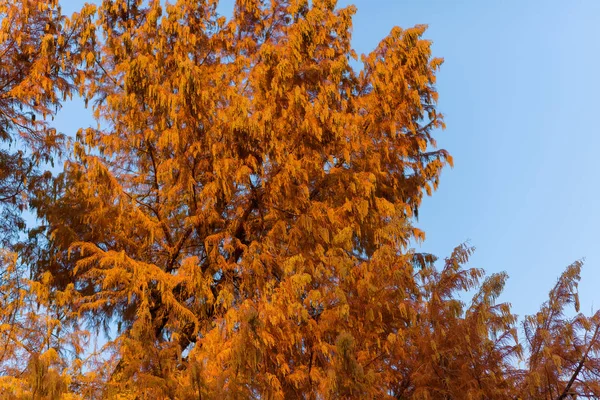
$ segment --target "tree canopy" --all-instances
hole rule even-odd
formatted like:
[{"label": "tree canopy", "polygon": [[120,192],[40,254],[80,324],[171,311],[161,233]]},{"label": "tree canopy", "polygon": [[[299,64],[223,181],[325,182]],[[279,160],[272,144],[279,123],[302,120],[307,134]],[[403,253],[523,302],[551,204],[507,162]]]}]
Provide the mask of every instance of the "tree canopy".
[{"label": "tree canopy", "polygon": [[[507,303],[496,303],[508,276],[465,266],[474,248],[461,244],[442,262],[410,247],[426,237],[415,225],[422,198],[436,190],[442,170],[453,158],[436,144],[434,136],[445,124],[437,108],[436,73],[443,60],[432,56],[430,41],[423,38],[426,27],[394,28],[371,53],[359,57],[350,45],[354,7],[337,8],[335,0],[237,0],[231,18],[218,15],[218,0],[103,0],[66,18],[56,0],[0,0],[0,141],[0,206],[3,214],[0,285],[0,397],[10,399],[350,399],[559,399],[600,396],[600,314],[580,315],[577,293],[581,262],[568,266],[538,313],[519,322]],[[82,97],[99,124],[73,132],[57,133],[51,118],[72,95]],[[26,226],[23,212],[28,209],[37,217],[35,226]],[[58,173],[47,170],[54,159],[65,165]]]}]

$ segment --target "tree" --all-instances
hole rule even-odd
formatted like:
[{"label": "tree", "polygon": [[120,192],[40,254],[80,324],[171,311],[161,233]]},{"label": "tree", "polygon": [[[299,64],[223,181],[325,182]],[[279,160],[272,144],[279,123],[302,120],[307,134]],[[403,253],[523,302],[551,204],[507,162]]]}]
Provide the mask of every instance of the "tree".
[{"label": "tree", "polygon": [[[579,313],[579,302],[576,290],[580,275],[582,262],[576,262],[567,268],[549,294],[549,300],[543,304],[537,315],[527,316],[523,324],[525,335],[530,351],[527,374],[522,378],[524,394],[532,398],[539,396],[560,399],[583,397],[584,398],[594,398],[600,396],[600,311],[589,317]],[[566,317],[565,308],[572,303],[578,314],[574,317]]]},{"label": "tree", "polygon": [[[442,61],[430,57],[430,42],[420,39],[425,27],[395,31],[364,61],[364,71],[357,75],[350,66],[350,25],[353,8],[335,11],[333,2],[239,2],[230,22],[216,16],[216,2],[180,1],[167,7],[163,17],[160,2],[103,2],[97,23],[106,40],[87,43],[96,63],[83,95],[96,101],[95,112],[109,128],[82,131],[65,172],[65,189],[59,201],[38,207],[64,256],[54,265],[39,262],[53,272],[56,286],[73,284],[80,293],[79,312],[91,314],[98,324],[118,323],[122,333],[117,341],[119,360],[109,383],[120,391],[137,384],[167,396],[175,395],[170,384],[196,371],[199,392],[226,390],[245,396],[266,391],[277,397],[333,390],[352,393],[372,385],[382,364],[376,361],[357,383],[352,374],[338,384],[331,368],[346,368],[339,354],[347,339],[361,344],[346,356],[375,357],[373,345],[397,329],[393,313],[380,322],[382,331],[356,331],[358,325],[384,316],[358,293],[357,281],[377,264],[379,277],[410,273],[412,267],[400,250],[417,234],[407,218],[417,210],[424,188],[434,187],[447,156],[445,151],[427,151],[434,142],[429,132],[443,123],[435,108],[434,72]],[[404,293],[389,287],[391,301]],[[265,371],[259,375],[251,373],[258,367]]]},{"label": "tree", "polygon": [[49,119],[54,116],[64,99],[70,96],[77,79],[76,66],[71,61],[80,57],[74,45],[79,38],[78,24],[72,24],[62,15],[57,0],[34,0],[16,1],[0,0],[0,219],[0,332],[0,398],[19,396],[32,398],[56,397],[59,393],[67,391],[69,366],[63,358],[62,348],[79,351],[81,332],[74,336],[69,336],[69,321],[65,321],[64,303],[68,297],[67,293],[55,295],[49,291],[49,275],[40,275],[38,282],[29,280],[30,266],[23,262],[28,253],[20,241],[26,228],[23,214],[35,194],[52,176],[47,172],[41,172],[63,151],[64,137],[51,126]]},{"label": "tree", "polygon": [[[50,326],[44,357],[32,357],[28,371],[39,365],[63,378],[50,379],[54,386],[36,386],[40,373],[20,382],[25,394],[7,388],[11,396],[80,396],[84,398],[423,398],[554,398],[573,394],[597,395],[598,317],[564,318],[561,310],[575,295],[579,263],[567,270],[537,317],[525,321],[528,343],[527,356],[518,343],[516,320],[508,304],[495,304],[507,277],[503,273],[484,278],[483,270],[462,268],[473,249],[460,245],[438,270],[434,256],[409,249],[410,242],[425,237],[413,224],[422,198],[436,189],[442,168],[453,161],[446,151],[436,149],[433,131],[445,125],[436,105],[435,73],[443,60],[431,56],[431,43],[422,38],[426,27],[394,28],[372,53],[361,57],[362,69],[355,70],[351,63],[358,58],[349,44],[353,7],[338,10],[334,0],[238,0],[231,20],[217,15],[217,0],[180,0],[164,5],[158,0],[104,0],[100,6],[87,5],[66,23],[77,39],[66,82],[91,104],[99,126],[80,130],[67,152],[64,171],[31,189],[29,200],[41,223],[19,249],[19,260],[31,270],[30,290]],[[103,348],[86,355],[84,328],[103,330],[110,339]],[[474,289],[476,294],[468,305],[458,300],[457,292]],[[527,368],[517,369],[514,361],[528,357]],[[563,340],[548,338],[559,331]]]},{"label": "tree", "polygon": [[[29,0],[21,2],[2,0],[0,6],[0,141],[4,145],[0,149],[0,204],[3,218],[1,242],[3,247],[14,241],[16,232],[25,228],[20,212],[27,207],[26,193],[38,178],[37,168],[40,162],[50,162],[55,152],[59,150],[63,137],[47,124],[46,118],[54,115],[60,104],[61,98],[70,95],[71,86],[70,79],[73,69],[66,55],[72,47],[75,29],[63,29],[64,21],[56,0]],[[11,152],[9,144],[16,144],[17,150]]]}]

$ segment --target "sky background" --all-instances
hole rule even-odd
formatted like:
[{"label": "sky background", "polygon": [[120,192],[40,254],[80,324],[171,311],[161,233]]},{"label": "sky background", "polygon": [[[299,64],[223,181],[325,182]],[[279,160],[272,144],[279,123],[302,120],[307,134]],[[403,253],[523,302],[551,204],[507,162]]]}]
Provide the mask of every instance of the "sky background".
[{"label": "sky background", "polygon": [[[369,53],[395,25],[405,28],[420,24],[429,24],[425,37],[433,41],[433,54],[446,60],[438,75],[439,109],[445,116],[447,130],[435,132],[439,147],[449,150],[456,165],[444,171],[438,191],[424,201],[417,226],[426,232],[426,240],[417,250],[446,257],[456,245],[468,241],[477,249],[468,266],[484,268],[488,273],[506,271],[510,277],[500,301],[509,301],[519,316],[536,312],[561,273],[572,262],[585,258],[580,289],[582,310],[587,314],[600,307],[600,259],[599,164],[600,140],[597,126],[600,86],[600,0],[342,0],[338,6],[353,4],[359,9],[354,19],[353,44],[357,53]],[[59,130],[69,135],[91,123],[88,111],[77,100],[64,108],[56,119]],[[80,7],[84,1],[62,0],[64,12],[69,13]],[[229,0],[221,3],[223,14],[230,12],[233,2]]]},{"label": "sky background", "polygon": [[438,76],[439,108],[446,117],[447,130],[438,133],[438,145],[453,154],[455,167],[443,173],[439,190],[424,201],[417,224],[427,235],[421,249],[442,256],[448,255],[457,244],[467,240],[477,248],[470,265],[491,272],[506,271],[510,277],[501,300],[510,301],[518,315],[534,313],[543,301],[561,273],[573,261],[586,258],[580,288],[582,311],[587,313],[600,307],[600,267],[599,156],[600,142],[597,125],[600,87],[600,0],[549,1],[533,0],[488,1],[472,0],[405,0],[385,1],[359,0],[339,2],[343,4],[354,3],[358,9],[354,22],[354,47],[359,52],[369,52],[394,25],[406,27],[424,23],[430,26],[425,36],[433,41],[433,54],[446,59]]}]

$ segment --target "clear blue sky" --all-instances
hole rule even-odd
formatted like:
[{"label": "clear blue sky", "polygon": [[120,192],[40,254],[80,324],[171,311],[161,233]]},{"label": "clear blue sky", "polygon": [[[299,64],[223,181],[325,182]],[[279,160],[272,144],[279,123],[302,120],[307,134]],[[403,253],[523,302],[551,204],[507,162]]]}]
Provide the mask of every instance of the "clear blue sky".
[{"label": "clear blue sky", "polygon": [[[439,146],[448,149],[455,158],[455,168],[445,170],[439,190],[424,202],[417,225],[426,231],[427,238],[420,250],[446,257],[456,245],[468,240],[478,249],[469,265],[491,272],[506,271],[511,276],[501,300],[511,302],[519,316],[535,312],[564,268],[576,259],[586,258],[580,287],[582,310],[587,313],[600,307],[600,291],[595,288],[600,281],[600,259],[599,162],[600,140],[596,122],[600,104],[597,97],[600,92],[600,0],[515,0],[493,1],[470,0],[342,0],[339,5],[355,4],[359,9],[354,21],[354,46],[358,53],[370,52],[393,26],[407,27],[424,23],[430,25],[425,37],[434,41],[434,55],[446,58],[439,75],[440,109],[445,115],[448,128],[437,135]],[[90,121],[77,105],[68,105],[57,120],[64,133],[72,132]],[[84,1],[63,0],[64,11],[71,12]],[[222,1],[224,13],[231,8],[232,0]]]},{"label": "clear blue sky", "polygon": [[417,225],[426,231],[427,238],[421,249],[441,256],[449,254],[454,246],[468,239],[477,249],[470,265],[483,268],[490,272],[506,271],[510,277],[502,300],[512,302],[515,312],[521,315],[535,312],[564,268],[572,262],[585,257],[580,290],[583,312],[600,306],[600,209],[599,129],[596,122],[599,114],[600,74],[600,0],[512,0],[506,1],[454,0],[340,1],[340,4],[356,4],[358,12],[354,20],[354,47],[359,52],[368,52],[395,25],[403,27],[424,23],[430,25],[425,37],[434,41],[434,55],[446,58],[439,75],[440,109],[445,115],[448,128],[437,136],[440,147],[448,149],[455,158],[455,168],[444,172],[439,190],[424,202]]}]

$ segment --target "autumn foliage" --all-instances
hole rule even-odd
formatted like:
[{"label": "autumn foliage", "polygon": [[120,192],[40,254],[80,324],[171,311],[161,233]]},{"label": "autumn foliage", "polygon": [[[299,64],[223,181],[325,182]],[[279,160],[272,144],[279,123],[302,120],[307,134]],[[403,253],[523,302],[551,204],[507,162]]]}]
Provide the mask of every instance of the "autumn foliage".
[{"label": "autumn foliage", "polygon": [[[446,151],[438,150],[432,133],[445,125],[437,108],[436,73],[443,60],[431,56],[431,42],[422,38],[426,27],[394,28],[369,55],[356,56],[350,45],[353,7],[338,9],[334,0],[238,0],[231,18],[218,15],[217,0],[103,0],[66,18],[56,0],[0,0],[0,199],[2,251],[0,257],[0,397],[4,399],[394,399],[559,399],[600,396],[600,314],[580,315],[576,290],[582,263],[568,266],[538,313],[519,322],[507,303],[496,303],[508,276],[465,267],[473,248],[462,244],[442,263],[409,247],[425,235],[413,225],[423,196],[436,189],[442,168],[453,161]],[[62,135],[52,125],[52,117],[71,96],[81,96],[99,124]],[[36,216],[36,224],[25,224],[25,209]],[[57,173],[49,163],[65,164]]]}]

